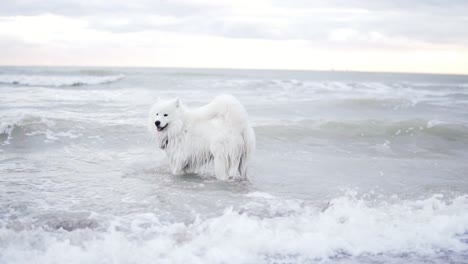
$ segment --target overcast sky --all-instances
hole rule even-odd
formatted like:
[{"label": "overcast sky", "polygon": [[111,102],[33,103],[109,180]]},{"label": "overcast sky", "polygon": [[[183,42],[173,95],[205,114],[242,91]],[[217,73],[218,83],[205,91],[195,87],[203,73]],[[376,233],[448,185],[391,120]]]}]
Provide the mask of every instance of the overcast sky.
[{"label": "overcast sky", "polygon": [[307,0],[111,0],[104,1],[69,0],[0,0],[0,65],[72,65],[95,66],[144,66],[300,69],[452,73],[468,73],[468,0],[325,0],[321,1]]}]

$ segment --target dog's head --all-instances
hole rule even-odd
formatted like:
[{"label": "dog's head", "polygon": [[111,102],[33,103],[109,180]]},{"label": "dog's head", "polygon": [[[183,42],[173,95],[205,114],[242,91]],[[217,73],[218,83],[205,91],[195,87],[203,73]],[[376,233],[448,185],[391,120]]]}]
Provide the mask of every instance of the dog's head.
[{"label": "dog's head", "polygon": [[151,109],[149,118],[149,122],[148,127],[151,133],[159,138],[167,138],[167,133],[170,128],[174,125],[174,121],[178,119],[180,115],[181,105],[180,99],[176,98],[177,99],[167,101],[159,100],[155,103]]}]

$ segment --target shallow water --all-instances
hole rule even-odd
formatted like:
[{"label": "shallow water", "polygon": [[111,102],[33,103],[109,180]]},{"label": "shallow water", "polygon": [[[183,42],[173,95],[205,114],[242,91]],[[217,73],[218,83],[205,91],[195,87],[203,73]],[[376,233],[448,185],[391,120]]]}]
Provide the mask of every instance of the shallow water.
[{"label": "shallow water", "polygon": [[[462,263],[468,260],[468,99],[468,76],[326,72],[168,69],[81,68],[4,68],[0,73],[0,263],[204,263]],[[152,103],[159,97],[180,97],[189,107],[204,104],[220,93],[232,93],[246,106],[257,135],[257,152],[251,165],[248,182],[217,182],[209,171],[202,175],[171,176],[164,155],[151,140],[146,128],[147,114]]]}]

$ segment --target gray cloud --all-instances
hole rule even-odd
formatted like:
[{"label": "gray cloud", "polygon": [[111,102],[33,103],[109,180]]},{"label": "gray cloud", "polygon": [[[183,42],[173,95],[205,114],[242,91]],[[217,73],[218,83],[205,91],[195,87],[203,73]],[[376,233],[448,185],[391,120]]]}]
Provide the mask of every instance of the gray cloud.
[{"label": "gray cloud", "polygon": [[159,14],[166,15],[183,16],[200,13],[208,7],[213,8],[220,5],[196,4],[190,1],[151,0],[135,0],[131,1],[125,0],[94,1],[76,0],[46,0],[42,1],[30,0],[4,0],[0,2],[0,15],[37,15],[47,13],[68,16],[92,16],[105,15],[130,16],[146,14]]},{"label": "gray cloud", "polygon": [[[449,44],[468,45],[468,16],[468,1],[456,0],[449,1],[439,0],[414,1],[392,0],[375,1],[371,0],[339,0],[317,1],[299,0],[291,1],[271,0],[271,6],[275,12],[269,13],[257,12],[246,9],[242,12],[234,12],[230,6],[217,1],[197,3],[193,1],[143,0],[84,1],[80,0],[45,0],[41,1],[27,0],[3,0],[0,4],[0,16],[21,15],[36,15],[46,13],[85,18],[89,23],[89,27],[112,32],[133,32],[149,30],[159,30],[183,33],[200,34],[237,38],[294,39],[302,39],[314,42],[327,42],[330,32],[337,29],[350,28],[363,33],[377,32],[390,38],[397,38],[437,44]],[[124,19],[125,23],[111,23],[116,19]],[[356,39],[354,45],[362,45],[363,40]],[[162,17],[162,21],[154,20],[154,16]]]}]

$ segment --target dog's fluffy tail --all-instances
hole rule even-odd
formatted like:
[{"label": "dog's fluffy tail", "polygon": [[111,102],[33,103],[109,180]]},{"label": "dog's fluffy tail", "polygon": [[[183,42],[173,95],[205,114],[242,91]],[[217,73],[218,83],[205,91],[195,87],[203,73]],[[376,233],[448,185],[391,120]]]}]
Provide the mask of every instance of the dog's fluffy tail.
[{"label": "dog's fluffy tail", "polygon": [[228,123],[234,126],[239,126],[241,127],[246,126],[246,121],[248,117],[245,109],[241,103],[237,99],[231,95],[227,94],[222,94],[224,95],[217,96],[213,101],[206,105],[199,108],[192,112],[195,116],[204,120],[217,118],[223,120],[223,122]]},{"label": "dog's fluffy tail", "polygon": [[244,147],[240,157],[238,170],[241,178],[246,180],[247,176],[247,168],[251,158],[252,157],[255,150],[256,140],[254,131],[252,127],[248,126],[247,126],[245,130],[243,131],[242,135],[244,143]]}]

